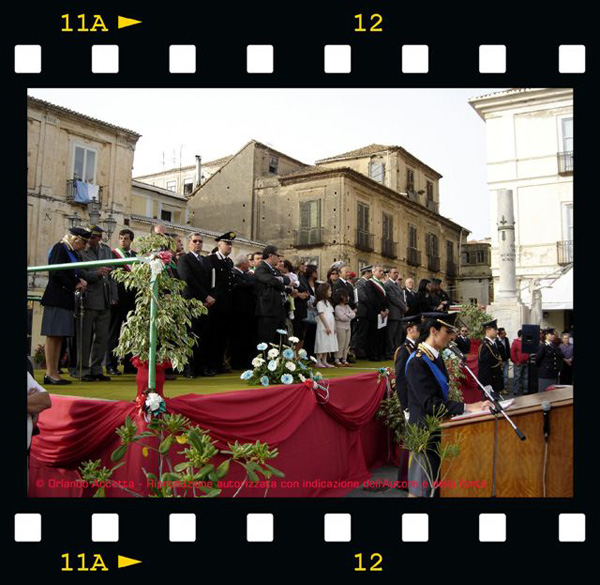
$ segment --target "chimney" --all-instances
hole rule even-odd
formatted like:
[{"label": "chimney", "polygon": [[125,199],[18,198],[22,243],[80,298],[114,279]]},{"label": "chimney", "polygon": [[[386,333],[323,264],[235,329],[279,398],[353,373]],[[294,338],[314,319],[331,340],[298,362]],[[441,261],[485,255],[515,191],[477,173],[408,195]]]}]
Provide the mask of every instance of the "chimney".
[{"label": "chimney", "polygon": [[200,185],[201,181],[201,158],[200,154],[195,156],[196,160],[196,170],[195,175],[194,188],[198,187]]}]

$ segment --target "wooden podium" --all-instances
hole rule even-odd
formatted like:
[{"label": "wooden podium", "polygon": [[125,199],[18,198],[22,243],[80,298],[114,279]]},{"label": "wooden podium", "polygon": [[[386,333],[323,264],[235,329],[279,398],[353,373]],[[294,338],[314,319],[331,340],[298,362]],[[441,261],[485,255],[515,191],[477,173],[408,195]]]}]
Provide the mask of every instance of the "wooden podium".
[{"label": "wooden podium", "polygon": [[[525,436],[527,440],[520,440],[511,426],[502,415],[498,415],[498,446],[496,460],[495,497],[543,497],[543,482],[545,445],[541,404],[546,401],[552,405],[549,415],[550,427],[546,457],[546,497],[573,497],[573,386],[562,386],[549,391],[517,397],[506,413]],[[459,443],[461,453],[449,463],[444,461],[441,476],[446,478],[440,488],[440,497],[491,497],[494,438],[494,416],[490,414],[451,420],[442,424],[442,442]]]}]

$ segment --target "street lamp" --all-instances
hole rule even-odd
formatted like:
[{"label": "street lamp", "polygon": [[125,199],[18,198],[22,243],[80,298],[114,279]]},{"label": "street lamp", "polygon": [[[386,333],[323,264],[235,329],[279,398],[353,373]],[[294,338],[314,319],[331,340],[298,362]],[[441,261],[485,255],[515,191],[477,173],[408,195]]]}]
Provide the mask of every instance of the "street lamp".
[{"label": "street lamp", "polygon": [[67,218],[69,229],[73,228],[78,227],[81,225],[81,219],[78,214],[76,210],[72,216],[67,216]]},{"label": "street lamp", "polygon": [[105,219],[103,223],[106,231],[108,240],[110,240],[112,234],[115,230],[117,224],[117,220],[112,215],[113,210],[112,207],[110,213],[109,211],[109,216]]}]

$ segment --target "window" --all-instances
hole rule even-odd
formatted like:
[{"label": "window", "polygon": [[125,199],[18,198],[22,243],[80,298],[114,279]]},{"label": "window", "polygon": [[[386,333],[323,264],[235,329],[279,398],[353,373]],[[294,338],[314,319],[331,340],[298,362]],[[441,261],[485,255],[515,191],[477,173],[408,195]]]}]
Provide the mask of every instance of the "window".
[{"label": "window", "polygon": [[161,220],[164,221],[171,222],[172,220],[172,212],[170,211],[165,210],[161,210]]},{"label": "window", "polygon": [[278,157],[276,156],[270,155],[269,158],[269,173],[272,174],[277,174],[278,170]]},{"label": "window", "polygon": [[435,257],[439,257],[439,239],[435,234],[429,233],[426,236],[426,254]]},{"label": "window", "polygon": [[409,229],[409,247],[416,249],[418,248],[418,234],[417,227],[410,224]]},{"label": "window", "polygon": [[414,171],[414,170],[407,168],[407,182],[406,187],[407,191],[413,191],[415,190]]},{"label": "window", "polygon": [[193,179],[184,179],[184,195],[191,194],[193,190]]},{"label": "window", "polygon": [[573,203],[562,203],[562,212],[563,234],[563,240],[568,241],[573,241]]},{"label": "window", "polygon": [[304,201],[300,203],[300,230],[308,230],[322,227],[321,226],[321,200]]},{"label": "window", "polygon": [[393,216],[387,213],[382,213],[382,236],[383,240],[388,241],[393,241]]},{"label": "window", "polygon": [[369,206],[363,203],[358,202],[357,207],[358,216],[357,217],[357,226],[359,231],[369,232]]},{"label": "window", "polygon": [[172,191],[172,192],[176,192],[177,188],[177,181],[175,180],[173,181],[167,181],[166,184],[166,189]]},{"label": "window", "polygon": [[569,152],[573,151],[573,117],[569,118],[564,118],[561,120],[562,134],[562,148],[563,152]]},{"label": "window", "polygon": [[427,200],[432,201],[434,200],[434,193],[433,184],[431,181],[427,181],[426,186],[426,192]]},{"label": "window", "polygon": [[452,241],[450,241],[446,240],[446,251],[447,259],[448,263],[452,263],[454,260],[454,245]]},{"label": "window", "polygon": [[79,180],[86,182],[93,183],[95,182],[95,175],[97,154],[95,150],[90,149],[80,146],[75,146],[74,150],[73,173],[73,178]]},{"label": "window", "polygon": [[487,258],[486,250],[478,250],[476,253],[476,263],[478,264],[482,264],[486,263],[486,256]]},{"label": "window", "polygon": [[373,179],[373,180],[383,184],[385,177],[385,164],[379,162],[371,161],[369,164],[369,178]]}]

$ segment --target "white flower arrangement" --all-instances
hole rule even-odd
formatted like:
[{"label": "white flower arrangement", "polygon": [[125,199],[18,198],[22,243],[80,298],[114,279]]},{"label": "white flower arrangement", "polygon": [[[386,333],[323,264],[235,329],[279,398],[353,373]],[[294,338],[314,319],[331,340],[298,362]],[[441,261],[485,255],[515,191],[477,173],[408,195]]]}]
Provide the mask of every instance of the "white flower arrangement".
[{"label": "white flower arrangement", "polygon": [[257,348],[260,352],[251,362],[254,369],[243,372],[240,378],[254,385],[266,386],[283,384],[288,385],[296,383],[303,383],[311,379],[318,380],[322,375],[318,372],[313,372],[311,360],[317,362],[313,357],[309,358],[306,350],[302,349],[296,352],[293,347],[300,340],[291,336],[286,344],[284,337],[287,333],[280,330],[280,344],[270,343],[258,343]]}]

